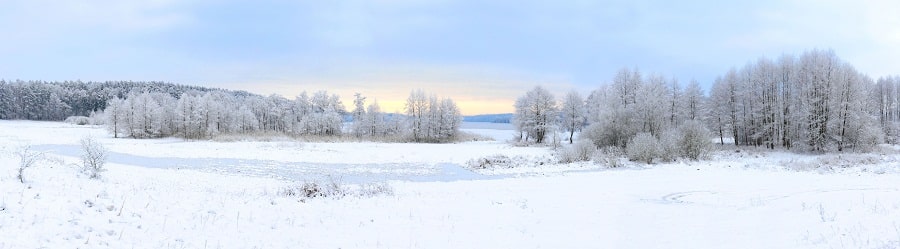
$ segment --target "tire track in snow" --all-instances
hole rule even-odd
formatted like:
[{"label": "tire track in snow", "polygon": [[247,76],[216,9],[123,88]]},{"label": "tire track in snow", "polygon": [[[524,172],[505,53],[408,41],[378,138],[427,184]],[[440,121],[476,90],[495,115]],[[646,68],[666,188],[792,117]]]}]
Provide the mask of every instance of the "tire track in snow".
[{"label": "tire track in snow", "polygon": [[661,197],[656,201],[663,204],[694,204],[695,202],[683,200],[684,198],[701,194],[714,195],[719,193],[712,191],[687,191],[683,192],[677,192],[668,194]]}]

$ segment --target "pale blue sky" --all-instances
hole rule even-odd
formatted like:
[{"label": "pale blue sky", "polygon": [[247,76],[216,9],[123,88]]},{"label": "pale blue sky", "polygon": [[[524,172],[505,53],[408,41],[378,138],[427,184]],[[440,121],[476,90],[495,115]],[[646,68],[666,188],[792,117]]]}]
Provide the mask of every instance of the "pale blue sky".
[{"label": "pale blue sky", "polygon": [[815,1],[809,0],[728,2],[724,1],[441,1],[400,0],[356,1],[240,1],[184,0],[0,1],[0,78],[48,80],[157,80],[246,90],[263,94],[279,94],[291,97],[304,90],[331,90],[348,101],[354,91],[379,99],[389,112],[397,110],[404,96],[415,87],[456,99],[467,114],[511,111],[512,99],[538,84],[562,93],[574,89],[588,91],[612,78],[614,71],[626,66],[678,78],[683,84],[695,77],[707,86],[719,74],[762,56],[775,57],[783,53],[796,53],[815,48],[830,48],[861,71],[875,77],[900,73],[896,63],[900,55],[900,1]]}]

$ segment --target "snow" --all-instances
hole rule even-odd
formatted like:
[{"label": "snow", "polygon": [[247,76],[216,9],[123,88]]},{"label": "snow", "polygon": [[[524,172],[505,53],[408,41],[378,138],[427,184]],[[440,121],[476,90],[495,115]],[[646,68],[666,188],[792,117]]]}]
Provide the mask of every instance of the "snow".
[{"label": "snow", "polygon": [[[624,168],[608,169],[587,162],[579,165],[542,165],[529,167],[528,174],[471,175],[463,177],[453,175],[467,160],[497,154],[538,158],[553,154],[547,147],[512,147],[501,141],[448,144],[418,144],[183,141],[179,139],[140,140],[111,138],[102,129],[47,122],[0,121],[0,248],[484,248],[900,248],[900,177],[897,148],[890,146],[871,154],[807,155],[748,149],[731,149],[715,152],[709,161],[648,165],[629,163]],[[388,180],[394,194],[304,200],[279,194],[282,189],[299,184],[302,173],[275,169],[263,175],[241,169],[265,169],[272,161],[289,165],[315,165],[303,169],[346,174],[355,170],[370,175],[398,175]],[[76,145],[79,139],[90,134],[116,153],[131,156],[136,160],[112,160],[100,180],[92,180],[78,173],[79,159],[62,148]],[[19,183],[15,176],[15,149],[25,143],[54,149],[41,164],[26,170],[26,184]],[[230,171],[203,170],[216,158],[220,169],[235,168]],[[200,166],[172,166],[180,159]],[[444,172],[444,167],[454,167],[454,171]]]}]

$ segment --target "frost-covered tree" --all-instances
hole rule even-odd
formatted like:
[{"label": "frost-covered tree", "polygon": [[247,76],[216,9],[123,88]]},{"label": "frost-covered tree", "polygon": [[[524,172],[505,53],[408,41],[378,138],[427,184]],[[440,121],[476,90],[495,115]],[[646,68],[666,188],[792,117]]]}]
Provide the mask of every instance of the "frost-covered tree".
[{"label": "frost-covered tree", "polygon": [[555,100],[552,94],[544,88],[538,86],[517,99],[515,106],[516,111],[514,112],[513,122],[517,130],[520,134],[525,133],[524,141],[528,142],[530,138],[534,143],[543,143],[548,133],[555,132],[557,126],[556,122],[557,120],[558,108]]},{"label": "frost-covered tree", "polygon": [[124,106],[125,104],[123,100],[117,97],[116,98],[110,99],[104,112],[106,121],[105,121],[107,129],[109,132],[113,133],[114,137],[117,138],[121,131],[122,127],[124,127],[124,120],[125,112]]},{"label": "frost-covered tree", "polygon": [[678,82],[678,80],[673,78],[669,86],[667,99],[668,115],[668,120],[667,125],[671,127],[675,127],[679,126],[686,116],[685,112],[687,111],[683,108],[684,94],[682,89]]},{"label": "frost-covered tree", "polygon": [[82,166],[82,171],[92,179],[96,179],[100,177],[100,173],[106,170],[104,168],[108,155],[108,150],[98,141],[91,137],[85,137],[80,140]]},{"label": "frost-covered tree", "polygon": [[438,100],[434,95],[430,95],[426,96],[425,92],[421,90],[413,90],[407,100],[406,106],[407,124],[409,128],[411,139],[416,142],[438,142],[446,140],[456,136],[462,121],[462,117],[459,109],[453,100],[447,99]]},{"label": "frost-covered tree", "polygon": [[571,91],[565,95],[563,101],[561,111],[561,123],[565,131],[569,132],[569,143],[572,144],[573,142],[574,133],[581,130],[584,126],[586,122],[586,113],[584,100],[580,94],[576,91]]},{"label": "frost-covered tree", "polygon": [[776,61],[762,58],[737,70],[732,70],[717,80],[712,89],[709,107],[709,119],[718,127],[713,127],[720,137],[727,133],[731,135],[736,145],[764,146],[768,148],[782,147],[821,152],[849,149],[863,149],[882,136],[873,130],[881,130],[877,118],[886,105],[879,105],[879,98],[871,98],[872,91],[877,88],[871,78],[858,72],[850,65],[840,60],[833,51],[811,50],[798,56],[784,55]]},{"label": "frost-covered tree", "polygon": [[683,96],[682,107],[685,113],[684,120],[699,120],[705,116],[705,112],[704,105],[705,99],[703,91],[700,86],[699,82],[696,80],[691,80],[684,92]]},{"label": "frost-covered tree", "polygon": [[199,97],[194,94],[196,93],[183,93],[176,104],[175,119],[176,126],[179,127],[178,132],[182,137],[190,139],[198,139],[206,137],[202,126],[200,101]]},{"label": "frost-covered tree", "polygon": [[410,131],[414,141],[419,142],[425,139],[428,125],[428,113],[429,103],[423,90],[418,89],[412,91],[407,99],[405,106],[406,114],[408,118]]},{"label": "frost-covered tree", "polygon": [[641,132],[648,132],[658,137],[660,133],[667,128],[667,110],[669,94],[667,84],[664,77],[660,75],[652,75],[648,80],[647,84],[640,85],[637,94],[640,98],[635,103],[635,120]]},{"label": "frost-covered tree", "polygon": [[342,103],[337,95],[330,95],[325,91],[319,91],[314,93],[310,100],[311,113],[307,115],[310,125],[307,129],[311,135],[340,135],[342,131],[342,125],[343,123],[342,114],[346,112]]},{"label": "frost-covered tree", "polygon": [[385,116],[382,112],[378,103],[376,99],[370,104],[368,106],[365,115],[362,120],[363,121],[361,127],[363,129],[363,133],[370,136],[379,137],[385,136],[388,134],[388,130],[386,124]]},{"label": "frost-covered tree", "polygon": [[878,119],[878,123],[883,129],[885,134],[884,138],[886,142],[895,144],[900,143],[900,76],[888,76],[877,79],[877,85],[873,87],[871,97],[871,102],[876,111],[875,114]]},{"label": "frost-covered tree", "polygon": [[353,102],[354,108],[351,112],[353,122],[351,128],[352,132],[356,137],[360,137],[365,134],[367,129],[366,124],[364,117],[366,116],[365,98],[359,93],[355,93]]}]

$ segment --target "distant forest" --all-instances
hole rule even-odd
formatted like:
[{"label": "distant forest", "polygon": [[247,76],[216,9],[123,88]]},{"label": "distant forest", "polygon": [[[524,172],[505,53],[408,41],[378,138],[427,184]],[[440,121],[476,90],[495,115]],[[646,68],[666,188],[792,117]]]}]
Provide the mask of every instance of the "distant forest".
[{"label": "distant forest", "polygon": [[61,121],[70,116],[90,116],[92,112],[99,112],[105,109],[109,100],[116,98],[124,98],[131,92],[144,92],[165,93],[177,98],[187,92],[227,91],[235,95],[248,96],[253,94],[242,91],[228,91],[223,89],[194,86],[152,81],[148,82],[122,81],[89,82],[75,81],[52,82],[42,81],[26,81],[18,80],[12,81],[0,80],[0,119]]}]

